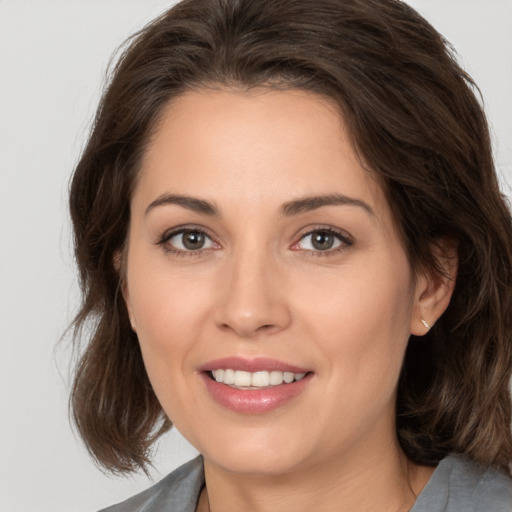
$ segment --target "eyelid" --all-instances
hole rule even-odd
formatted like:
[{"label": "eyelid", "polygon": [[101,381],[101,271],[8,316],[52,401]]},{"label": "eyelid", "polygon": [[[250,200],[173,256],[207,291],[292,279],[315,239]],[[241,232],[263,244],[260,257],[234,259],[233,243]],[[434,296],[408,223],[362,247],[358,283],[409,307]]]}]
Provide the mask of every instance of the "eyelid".
[{"label": "eyelid", "polygon": [[[190,255],[192,256],[201,254],[212,249],[217,249],[221,247],[219,243],[215,239],[215,237],[203,226],[187,224],[189,225],[182,225],[171,228],[167,230],[161,235],[158,238],[156,245],[160,245],[168,252],[180,255]],[[167,245],[171,238],[187,232],[197,232],[202,234],[212,242],[213,247],[210,247],[193,250],[182,249]]]},{"label": "eyelid", "polygon": [[[351,246],[354,245],[354,239],[349,233],[341,229],[326,225],[318,225],[316,226],[310,226],[304,229],[302,233],[297,237],[297,241],[292,244],[290,248],[297,251],[308,252],[317,255],[327,255],[342,251]],[[342,243],[337,247],[328,249],[324,251],[311,249],[302,249],[298,247],[301,241],[317,232],[323,232],[321,231],[331,234],[339,240]]]},{"label": "eyelid", "polygon": [[[189,224],[174,227],[167,230],[158,238],[156,245],[161,245],[168,252],[179,255],[196,256],[213,249],[220,249],[221,245],[216,240],[209,230],[202,226]],[[291,250],[323,256],[328,256],[346,249],[354,244],[354,240],[352,236],[344,230],[327,225],[314,225],[303,229],[301,234],[297,235],[296,240],[290,247]],[[170,239],[183,233],[191,231],[201,233],[211,241],[214,247],[201,248],[196,250],[182,249],[167,245]],[[308,249],[303,249],[298,246],[305,238],[312,235],[317,232],[323,232],[331,234],[341,242],[338,246],[326,250]]]}]

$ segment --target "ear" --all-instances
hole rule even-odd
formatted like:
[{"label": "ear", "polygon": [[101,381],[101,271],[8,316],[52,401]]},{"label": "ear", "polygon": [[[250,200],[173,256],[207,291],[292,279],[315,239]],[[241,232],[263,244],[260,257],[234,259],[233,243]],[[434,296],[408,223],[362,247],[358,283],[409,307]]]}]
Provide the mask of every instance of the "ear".
[{"label": "ear", "polygon": [[432,252],[436,259],[438,268],[442,272],[426,271],[419,274],[416,279],[413,314],[411,318],[411,334],[421,336],[427,333],[441,316],[448,306],[455,286],[458,266],[458,260],[457,245],[455,241],[450,239],[440,239],[432,248]]},{"label": "ear", "polygon": [[120,250],[115,252],[114,256],[113,261],[114,266],[119,276],[119,284],[126,307],[131,325],[133,331],[136,332],[136,325],[130,300],[125,275],[126,277],[126,265],[125,256],[122,250]]}]

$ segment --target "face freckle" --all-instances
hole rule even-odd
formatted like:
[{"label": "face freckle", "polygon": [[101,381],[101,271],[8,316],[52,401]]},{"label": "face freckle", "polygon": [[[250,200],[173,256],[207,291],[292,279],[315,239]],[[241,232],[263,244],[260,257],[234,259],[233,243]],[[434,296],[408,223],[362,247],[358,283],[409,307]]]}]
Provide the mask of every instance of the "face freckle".
[{"label": "face freckle", "polygon": [[137,186],[132,197],[125,298],[135,324],[148,374],[161,404],[175,425],[210,462],[231,471],[267,474],[291,471],[344,455],[393,443],[396,387],[418,294],[411,270],[382,189],[372,175],[361,167],[337,109],[328,101],[302,91],[274,91],[266,89],[249,93],[232,91],[190,91],[166,108],[144,157]]}]

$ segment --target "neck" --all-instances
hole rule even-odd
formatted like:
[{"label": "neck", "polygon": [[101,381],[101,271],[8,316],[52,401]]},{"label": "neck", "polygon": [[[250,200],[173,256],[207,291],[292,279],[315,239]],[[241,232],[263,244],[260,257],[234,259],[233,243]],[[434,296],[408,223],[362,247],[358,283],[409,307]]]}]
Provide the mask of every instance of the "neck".
[{"label": "neck", "polygon": [[367,449],[364,456],[347,454],[335,456],[330,460],[319,465],[300,467],[284,475],[240,475],[224,470],[205,458],[205,471],[206,485],[198,506],[198,512],[224,512],[230,510],[242,510],[246,512],[282,512],[282,510],[329,512],[336,510],[340,512],[365,512],[369,510],[383,510],[395,512],[404,512],[409,510],[433,472],[433,468],[418,466],[408,460],[395,442],[385,454]]}]

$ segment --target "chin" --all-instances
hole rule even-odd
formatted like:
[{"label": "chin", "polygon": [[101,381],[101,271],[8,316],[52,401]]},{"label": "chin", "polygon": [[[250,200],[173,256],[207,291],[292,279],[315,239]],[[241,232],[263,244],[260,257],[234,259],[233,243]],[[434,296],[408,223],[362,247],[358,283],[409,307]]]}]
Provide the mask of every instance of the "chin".
[{"label": "chin", "polygon": [[280,439],[272,439],[259,433],[252,436],[247,436],[243,439],[237,439],[233,437],[225,442],[218,441],[213,448],[207,447],[203,450],[199,450],[207,461],[220,467],[229,472],[250,476],[271,476],[280,475],[292,472],[301,466],[304,461],[305,448],[303,442],[295,443],[289,438],[287,442]]},{"label": "chin", "polygon": [[220,467],[225,471],[236,474],[246,476],[272,477],[292,473],[300,467],[299,461],[290,458],[282,454],[276,454],[269,456],[263,454],[261,449],[257,454],[253,454],[252,458],[242,457],[240,454],[227,457],[223,456],[215,459],[207,459],[212,463]]}]

